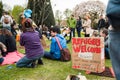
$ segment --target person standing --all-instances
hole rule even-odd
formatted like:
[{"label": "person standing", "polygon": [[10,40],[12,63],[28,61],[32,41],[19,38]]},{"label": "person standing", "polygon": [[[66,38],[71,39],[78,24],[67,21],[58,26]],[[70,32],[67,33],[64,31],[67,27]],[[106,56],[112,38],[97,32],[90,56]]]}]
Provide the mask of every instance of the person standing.
[{"label": "person standing", "polygon": [[12,18],[9,14],[8,12],[3,12],[3,14],[0,21],[2,24],[3,28],[5,28],[11,31],[11,25],[13,22]]},{"label": "person standing", "polygon": [[101,32],[99,31],[103,28],[105,28],[105,18],[104,20],[103,15],[100,15],[100,18],[98,22],[98,31]]},{"label": "person standing", "polygon": [[81,37],[81,35],[82,23],[81,17],[79,16],[77,20],[76,26],[77,32],[78,37]]},{"label": "person standing", "polygon": [[110,25],[109,21],[107,16],[105,16],[105,27],[107,30]]},{"label": "person standing", "polygon": [[16,39],[17,33],[16,28],[18,28],[17,24],[14,18],[11,19],[13,19],[13,23],[11,25],[11,31],[15,39]]},{"label": "person standing", "polygon": [[69,43],[70,42],[72,37],[75,37],[75,32],[76,22],[76,18],[75,20],[74,15],[70,15],[72,16],[68,18],[67,23],[68,26],[70,30],[70,36],[68,41],[66,42]]},{"label": "person standing", "polygon": [[85,37],[90,37],[91,31],[91,22],[90,15],[88,14],[86,14],[84,18],[85,18],[85,20],[83,24],[83,27],[85,31]]},{"label": "person standing", "polygon": [[109,0],[107,7],[106,14],[108,18],[110,23],[109,32],[108,44],[110,56],[110,58],[112,62],[113,69],[115,74],[116,80],[120,80],[120,0]]}]

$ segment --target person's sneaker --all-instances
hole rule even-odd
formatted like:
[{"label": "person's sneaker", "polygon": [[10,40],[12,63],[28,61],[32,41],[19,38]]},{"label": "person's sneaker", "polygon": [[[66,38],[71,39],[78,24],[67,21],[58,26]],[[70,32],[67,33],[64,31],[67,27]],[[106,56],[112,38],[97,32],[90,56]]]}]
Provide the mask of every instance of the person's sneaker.
[{"label": "person's sneaker", "polygon": [[31,67],[33,68],[37,67],[38,61],[39,60],[36,60],[32,62]]},{"label": "person's sneaker", "polygon": [[38,63],[39,65],[43,65],[43,61],[40,59],[39,58]]}]

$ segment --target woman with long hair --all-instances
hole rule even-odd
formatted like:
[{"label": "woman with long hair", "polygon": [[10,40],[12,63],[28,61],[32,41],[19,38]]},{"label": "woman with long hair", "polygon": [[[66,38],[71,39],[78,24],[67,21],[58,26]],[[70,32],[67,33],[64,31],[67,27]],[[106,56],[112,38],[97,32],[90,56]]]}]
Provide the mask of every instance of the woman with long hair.
[{"label": "woman with long hair", "polygon": [[83,24],[83,28],[85,29],[85,37],[90,37],[91,31],[91,21],[90,16],[91,15],[87,14],[84,16],[85,20]]}]

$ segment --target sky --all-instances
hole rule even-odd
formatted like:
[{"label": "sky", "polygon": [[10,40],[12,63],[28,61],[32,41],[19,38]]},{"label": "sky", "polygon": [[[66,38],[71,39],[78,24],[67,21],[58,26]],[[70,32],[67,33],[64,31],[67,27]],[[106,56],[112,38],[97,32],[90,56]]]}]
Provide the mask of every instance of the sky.
[{"label": "sky", "polygon": [[[56,10],[60,10],[62,12],[67,8],[72,10],[77,4],[79,4],[84,1],[89,1],[87,0],[51,0],[52,5],[54,13]],[[14,5],[23,5],[27,3],[27,0],[2,0],[2,2],[8,5],[9,5],[12,9]],[[102,1],[106,6],[107,4],[108,0],[99,0]]]},{"label": "sky", "polygon": [[26,4],[27,2],[27,0],[4,0],[0,0],[1,1],[4,3],[2,4],[7,4],[9,6],[7,7],[13,8],[15,4],[16,5],[21,5],[22,6]]},{"label": "sky", "polygon": [[12,7],[15,5],[23,5],[28,1],[26,0],[2,0],[3,3],[7,4]]}]

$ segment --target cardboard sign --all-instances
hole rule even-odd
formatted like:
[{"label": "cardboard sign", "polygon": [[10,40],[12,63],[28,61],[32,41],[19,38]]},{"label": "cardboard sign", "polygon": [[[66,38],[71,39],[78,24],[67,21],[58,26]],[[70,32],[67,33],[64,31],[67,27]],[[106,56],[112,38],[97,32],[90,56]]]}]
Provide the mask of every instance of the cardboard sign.
[{"label": "cardboard sign", "polygon": [[103,72],[105,68],[105,64],[104,49],[104,38],[100,37],[99,38],[97,37],[88,37],[86,38],[72,38],[72,68],[76,69],[85,70],[93,72],[99,72],[97,73],[102,72]]}]

